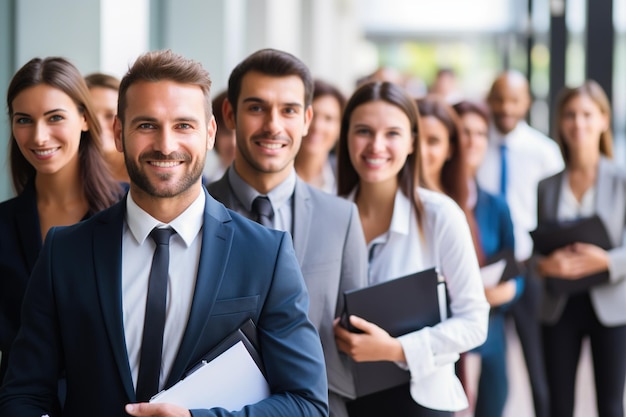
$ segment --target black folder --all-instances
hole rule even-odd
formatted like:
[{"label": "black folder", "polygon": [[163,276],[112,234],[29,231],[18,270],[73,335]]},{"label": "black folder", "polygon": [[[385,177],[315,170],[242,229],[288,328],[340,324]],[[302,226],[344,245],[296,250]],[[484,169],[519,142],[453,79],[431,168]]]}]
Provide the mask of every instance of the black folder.
[{"label": "black folder", "polygon": [[235,331],[220,341],[220,343],[208,352],[198,363],[185,373],[186,376],[192,373],[198,368],[204,364],[211,361],[226,351],[237,343],[241,341],[263,375],[267,377],[260,353],[260,347],[258,339],[257,330],[256,326],[252,319],[248,319]]},{"label": "black folder", "polygon": [[[597,215],[569,221],[543,223],[530,233],[534,243],[534,251],[542,255],[548,255],[555,250],[576,242],[593,244],[605,250],[609,250],[613,246],[605,226],[601,219]],[[608,282],[609,276],[607,270],[575,280],[571,280],[554,277],[545,277],[547,289],[556,294],[572,294],[586,291],[592,286]]]},{"label": "black folder", "polygon": [[[447,314],[445,283],[434,268],[363,288],[344,292],[345,307],[342,317],[342,325],[352,331],[359,331],[348,324],[348,316],[354,315],[376,324],[387,331],[391,336],[396,337],[415,331],[427,326],[433,326],[440,322]],[[356,394],[360,397],[407,383],[411,379],[408,371],[403,370],[394,363],[386,361],[354,362]],[[440,308],[440,299],[444,301],[443,312]]]}]

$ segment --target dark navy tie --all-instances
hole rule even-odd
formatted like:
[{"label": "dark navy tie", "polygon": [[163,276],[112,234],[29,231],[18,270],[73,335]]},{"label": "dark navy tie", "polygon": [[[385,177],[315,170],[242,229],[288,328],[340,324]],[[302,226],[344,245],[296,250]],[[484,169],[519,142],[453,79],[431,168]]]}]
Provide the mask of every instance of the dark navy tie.
[{"label": "dark navy tie", "polygon": [[273,220],[272,220],[274,212],[270,201],[268,197],[264,196],[259,196],[255,198],[252,204],[252,210],[256,217],[255,220],[262,225],[271,228],[273,227]]},{"label": "dark navy tie", "polygon": [[174,231],[170,228],[154,228],[150,234],[156,245],[149,278],[144,325],[136,392],[137,400],[141,402],[145,402],[158,392],[162,358],[163,337],[166,314],[166,306],[168,279],[169,255],[169,240]]}]

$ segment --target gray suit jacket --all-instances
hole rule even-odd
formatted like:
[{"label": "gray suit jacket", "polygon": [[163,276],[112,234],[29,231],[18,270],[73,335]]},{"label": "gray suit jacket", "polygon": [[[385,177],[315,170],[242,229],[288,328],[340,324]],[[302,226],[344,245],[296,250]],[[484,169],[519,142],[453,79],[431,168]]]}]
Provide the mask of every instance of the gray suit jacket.
[{"label": "gray suit jacket", "polygon": [[[367,253],[364,236],[357,209],[354,203],[318,190],[298,178],[294,194],[293,225],[294,223],[293,238],[294,247],[310,297],[309,318],[319,331],[325,357],[330,391],[352,399],[355,395],[352,375],[347,357],[338,351],[334,338],[333,327],[333,319],[342,313],[343,305],[343,292],[350,289],[362,287],[367,284]],[[207,186],[209,194],[229,208],[235,207],[235,197],[228,179],[228,171],[221,179]]]},{"label": "gray suit jacket", "polygon": [[[615,164],[606,158],[601,158],[596,181],[596,192],[595,211],[604,223],[610,236],[614,249],[609,251],[609,283],[596,286],[590,289],[590,298],[599,321],[606,326],[612,326],[626,324],[626,310],[624,306],[626,299],[626,247],[623,243],[624,235],[626,228],[626,173]],[[565,171],[559,173],[540,182],[538,188],[538,223],[556,220],[561,191],[561,184],[564,179]],[[541,320],[548,324],[554,324],[559,320],[567,301],[567,296],[557,296],[544,290],[541,305]]]}]

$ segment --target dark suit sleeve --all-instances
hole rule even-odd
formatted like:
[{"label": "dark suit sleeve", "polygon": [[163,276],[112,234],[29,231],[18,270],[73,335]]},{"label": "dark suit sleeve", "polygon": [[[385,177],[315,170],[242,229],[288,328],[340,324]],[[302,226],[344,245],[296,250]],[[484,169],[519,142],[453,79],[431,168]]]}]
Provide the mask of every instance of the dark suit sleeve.
[{"label": "dark suit sleeve", "polygon": [[51,229],[48,233],[46,243],[32,273],[26,293],[22,310],[22,324],[12,348],[8,371],[0,393],[0,417],[28,417],[48,414],[52,417],[58,415],[57,385],[62,366],[60,351],[60,336],[50,270],[50,262],[55,230]]},{"label": "dark suit sleeve", "polygon": [[284,232],[272,274],[271,286],[258,322],[259,336],[263,359],[272,393],[270,397],[256,404],[247,406],[242,411],[232,412],[219,408],[208,410],[191,410],[194,417],[227,416],[267,417],[328,416],[327,395],[327,381],[321,344],[317,332],[307,317],[309,302],[305,286],[289,235]]}]

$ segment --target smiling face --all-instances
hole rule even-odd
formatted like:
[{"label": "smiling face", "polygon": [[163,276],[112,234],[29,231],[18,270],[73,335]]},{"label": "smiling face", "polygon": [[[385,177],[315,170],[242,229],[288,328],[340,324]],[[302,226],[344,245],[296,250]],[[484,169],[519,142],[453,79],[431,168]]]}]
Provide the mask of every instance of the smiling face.
[{"label": "smiling face", "polygon": [[237,151],[235,157],[235,168],[241,177],[260,191],[264,192],[285,180],[292,170],[295,157],[299,149],[303,136],[307,134],[312,115],[312,108],[304,105],[305,93],[304,84],[297,75],[276,77],[253,71],[244,75],[237,103],[237,115],[227,100],[224,105],[224,117],[228,127],[236,130]]},{"label": "smiling face", "polygon": [[78,151],[82,132],[88,129],[86,120],[74,101],[63,91],[45,84],[40,84],[24,90],[18,94],[12,102],[13,112],[11,120],[12,133],[21,152],[29,163],[33,166],[39,175],[51,175],[63,171],[69,166],[77,167],[78,161]]},{"label": "smiling face", "polygon": [[483,160],[488,144],[488,126],[486,120],[476,113],[469,112],[462,115],[460,119],[461,123],[461,142],[465,149],[466,163],[472,177],[473,177]]},{"label": "smiling face", "polygon": [[527,81],[518,74],[502,76],[496,80],[491,90],[487,101],[492,114],[494,124],[500,133],[507,134],[513,130],[521,120],[525,118],[530,106],[530,95]]},{"label": "smiling face", "polygon": [[608,116],[603,113],[597,103],[587,95],[580,94],[571,98],[568,102],[563,105],[562,114],[559,127],[565,144],[570,152],[585,152],[596,154],[599,152],[599,145],[601,134],[608,128],[609,124]]},{"label": "smiling face", "polygon": [[424,174],[427,180],[433,185],[441,184],[441,174],[445,163],[450,157],[452,153],[452,147],[450,141],[449,133],[445,125],[437,118],[433,116],[426,116],[422,118],[422,134],[421,149]]},{"label": "smiling face", "polygon": [[314,99],[312,104],[313,110],[313,119],[307,136],[303,139],[301,153],[328,155],[334,146],[339,136],[341,124],[341,105],[333,95],[323,95]]},{"label": "smiling face", "polygon": [[164,80],[156,82],[139,81],[129,87],[126,94],[127,105],[125,110],[123,127],[118,117],[115,123],[115,137],[118,150],[123,150],[128,171],[131,181],[131,189],[134,199],[141,200],[177,198],[193,200],[201,190],[201,177],[207,150],[212,149],[216,126],[213,118],[207,121],[203,91],[197,86]]},{"label": "smiling face", "polygon": [[413,152],[413,138],[410,121],[406,114],[398,107],[381,100],[367,102],[355,108],[350,118],[348,133],[348,149],[351,162],[363,183],[397,184],[397,176],[404,165],[409,154]]}]

